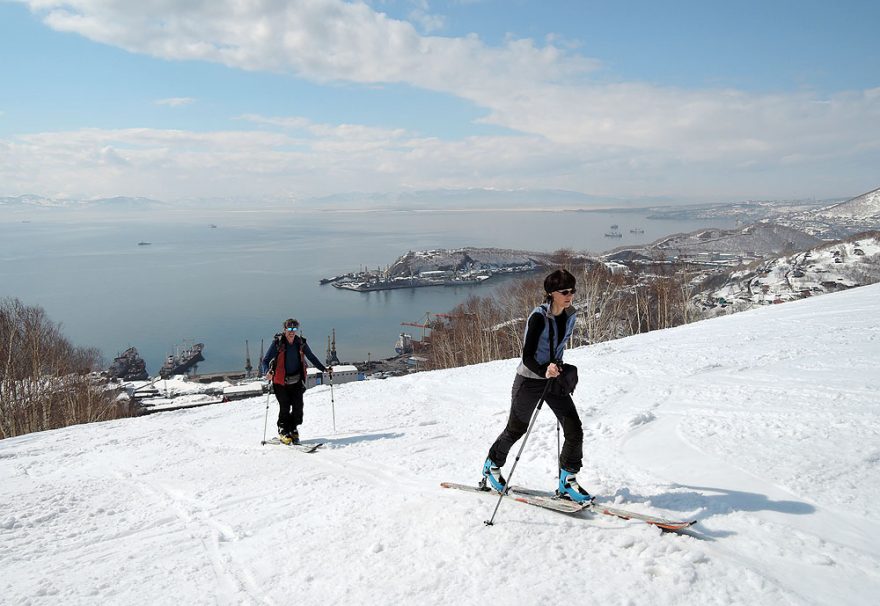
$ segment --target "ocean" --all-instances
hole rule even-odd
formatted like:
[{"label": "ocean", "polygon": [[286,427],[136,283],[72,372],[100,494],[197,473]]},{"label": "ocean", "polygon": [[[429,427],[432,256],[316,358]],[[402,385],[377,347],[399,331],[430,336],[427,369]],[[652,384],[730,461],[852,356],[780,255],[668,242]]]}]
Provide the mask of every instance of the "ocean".
[{"label": "ocean", "polygon": [[[548,252],[564,248],[597,253],[622,245],[649,243],[665,235],[710,227],[732,227],[732,222],[714,221],[651,220],[641,211],[377,211],[253,210],[203,211],[185,210],[139,213],[0,208],[0,297],[17,297],[28,305],[40,305],[73,344],[100,348],[107,363],[128,347],[136,346],[152,376],[179,343],[203,342],[205,361],[198,366],[199,373],[244,369],[247,340],[253,365],[287,316],[298,318],[315,354],[322,360],[333,328],[340,360],[351,362],[394,356],[393,345],[402,330],[421,336],[418,328],[402,327],[400,322],[419,322],[426,314],[447,312],[470,295],[485,296],[509,278],[494,278],[482,286],[434,287],[360,293],[319,285],[319,279],[369,267],[384,267],[409,250],[470,246],[510,248]],[[603,236],[611,225],[618,225],[623,237],[612,239]],[[644,229],[644,234],[630,234],[633,228]]]}]

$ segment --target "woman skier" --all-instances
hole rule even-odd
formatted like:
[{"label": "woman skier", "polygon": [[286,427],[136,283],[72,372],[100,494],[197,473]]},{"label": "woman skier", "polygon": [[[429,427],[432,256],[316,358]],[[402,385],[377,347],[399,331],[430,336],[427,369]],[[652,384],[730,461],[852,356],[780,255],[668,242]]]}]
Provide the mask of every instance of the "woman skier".
[{"label": "woman skier", "polygon": [[569,391],[555,389],[548,381],[559,378],[563,370],[562,359],[566,343],[572,334],[576,318],[576,309],[571,305],[576,289],[576,278],[569,272],[561,268],[548,275],[544,280],[545,302],[532,311],[527,321],[521,360],[513,383],[511,408],[506,427],[491,446],[483,467],[481,486],[486,487],[487,483],[498,492],[505,491],[506,481],[500,472],[511,448],[526,432],[533,413],[542,396],[556,416],[564,431],[564,442],[559,459],[559,474],[557,495],[581,503],[593,500],[588,492],[578,485],[576,475],[581,467],[583,434],[581,421]]}]

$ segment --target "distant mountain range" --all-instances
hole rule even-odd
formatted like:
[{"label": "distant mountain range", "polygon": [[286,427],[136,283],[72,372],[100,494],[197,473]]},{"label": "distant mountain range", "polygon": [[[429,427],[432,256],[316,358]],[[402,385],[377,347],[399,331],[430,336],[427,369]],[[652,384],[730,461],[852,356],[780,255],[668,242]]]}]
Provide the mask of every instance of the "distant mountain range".
[{"label": "distant mountain range", "polygon": [[138,197],[128,197],[120,196],[87,200],[50,198],[27,194],[14,197],[0,197],[0,206],[28,208],[105,209],[123,209],[127,210],[157,208],[168,208],[172,206],[167,203],[148,198]]},{"label": "distant mountain range", "polygon": [[675,199],[664,197],[621,198],[591,195],[573,191],[553,189],[527,189],[511,190],[473,188],[469,189],[448,189],[426,190],[391,193],[364,193],[354,192],[314,198],[305,201],[306,205],[316,208],[343,209],[366,208],[380,210],[448,210],[537,209],[561,209],[618,208],[641,208],[651,205],[672,203]]},{"label": "distant mountain range", "polygon": [[840,228],[842,222],[856,231],[880,228],[880,188],[851,199],[809,200],[754,200],[732,203],[695,204],[682,205],[674,198],[659,196],[628,198],[585,194],[580,192],[557,189],[501,189],[470,188],[423,190],[388,193],[352,192],[319,197],[299,198],[293,196],[269,198],[197,198],[167,202],[145,197],[118,196],[93,199],[55,198],[30,194],[0,197],[0,207],[126,210],[174,208],[191,209],[223,209],[247,207],[284,208],[307,208],[313,210],[384,210],[407,211],[432,210],[493,210],[510,209],[527,210],[538,209],[557,210],[561,209],[591,211],[606,209],[646,213],[653,219],[687,220],[721,218],[738,220],[744,224],[767,220],[773,220],[827,239],[843,237],[855,231]]},{"label": "distant mountain range", "polygon": [[561,209],[582,209],[615,208],[628,209],[643,208],[653,205],[674,203],[675,199],[663,197],[644,197],[633,199],[590,195],[569,190],[539,189],[502,190],[480,188],[423,190],[387,193],[352,192],[327,196],[303,198],[289,197],[261,198],[197,198],[180,200],[170,203],[143,197],[115,197],[96,199],[80,199],[52,198],[29,194],[12,197],[0,197],[0,207],[61,208],[129,208],[134,209],[171,207],[197,209],[211,208],[224,209],[251,206],[271,208],[307,208],[313,210],[384,210],[404,211],[437,210]]}]

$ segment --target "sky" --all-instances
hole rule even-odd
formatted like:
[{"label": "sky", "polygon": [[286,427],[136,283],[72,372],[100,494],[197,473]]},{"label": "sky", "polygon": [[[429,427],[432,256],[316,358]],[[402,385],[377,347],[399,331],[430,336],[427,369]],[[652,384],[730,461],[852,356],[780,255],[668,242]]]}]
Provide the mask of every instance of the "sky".
[{"label": "sky", "polygon": [[617,198],[664,197],[699,202],[756,199],[852,197],[880,186],[880,3],[863,1],[629,2],[494,0],[249,0],[0,0],[0,196],[31,194],[59,198],[142,196],[169,201],[205,198],[312,200],[331,195],[414,192],[444,189],[563,190]]}]

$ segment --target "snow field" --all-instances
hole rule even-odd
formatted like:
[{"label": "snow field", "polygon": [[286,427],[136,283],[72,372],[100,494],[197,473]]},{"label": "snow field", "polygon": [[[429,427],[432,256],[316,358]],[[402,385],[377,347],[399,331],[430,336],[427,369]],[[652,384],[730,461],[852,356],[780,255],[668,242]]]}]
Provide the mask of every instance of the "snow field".
[{"label": "snow field", "polygon": [[[568,516],[504,500],[492,528],[485,527],[498,498],[442,489],[440,481],[476,482],[487,450],[505,422],[516,360],[335,387],[337,434],[332,432],[329,387],[308,390],[302,439],[326,444],[312,456],[278,446],[261,446],[266,397],[40,433],[0,441],[0,593],[3,604],[282,604],[506,603],[533,604],[572,598],[609,605],[672,604],[872,604],[880,591],[880,418],[880,377],[873,367],[880,354],[880,285],[753,311],[567,352],[566,361],[579,366],[581,382],[575,395],[585,432],[585,461],[578,480],[595,494],[633,509],[678,518],[700,518],[691,535],[665,534],[650,526],[599,515]],[[543,408],[512,482],[551,491],[555,486],[557,433],[552,411]],[[276,408],[272,398],[268,426],[273,428]],[[511,468],[518,443],[504,471]]]}]

